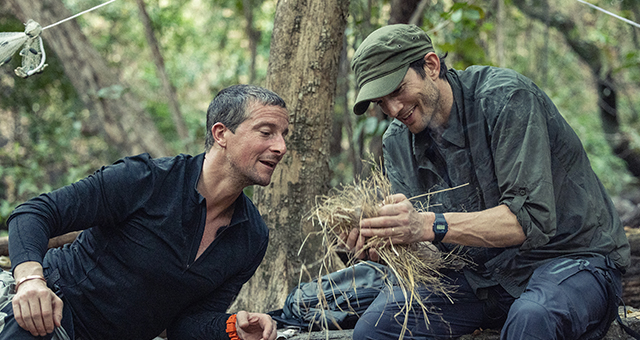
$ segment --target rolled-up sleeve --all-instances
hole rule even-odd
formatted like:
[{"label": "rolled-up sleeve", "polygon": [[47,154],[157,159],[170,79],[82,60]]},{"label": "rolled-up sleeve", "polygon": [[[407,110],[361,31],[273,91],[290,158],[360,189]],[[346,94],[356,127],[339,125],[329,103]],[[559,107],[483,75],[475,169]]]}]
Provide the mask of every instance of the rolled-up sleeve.
[{"label": "rolled-up sleeve", "polygon": [[551,146],[547,122],[547,115],[543,100],[530,91],[524,90],[518,90],[513,92],[498,117],[493,128],[491,146],[494,157],[495,171],[501,195],[500,204],[506,204],[516,216],[526,235],[526,239],[520,248],[526,250],[538,247],[547,243],[556,234],[556,221],[555,200],[551,164]]}]

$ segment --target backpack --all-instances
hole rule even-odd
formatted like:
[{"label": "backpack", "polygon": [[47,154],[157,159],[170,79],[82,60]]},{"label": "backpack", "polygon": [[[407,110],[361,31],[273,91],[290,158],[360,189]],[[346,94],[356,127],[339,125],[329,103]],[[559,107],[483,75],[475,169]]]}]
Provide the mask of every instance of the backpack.
[{"label": "backpack", "polygon": [[[303,330],[320,330],[327,329],[332,330],[353,328],[360,317],[378,295],[381,290],[395,282],[394,276],[387,267],[374,262],[365,261],[335,272],[331,273],[309,282],[302,283],[295,287],[286,299],[283,308],[269,313],[274,320],[278,321],[278,328],[290,326],[295,326]],[[326,302],[325,309],[320,297]]]}]

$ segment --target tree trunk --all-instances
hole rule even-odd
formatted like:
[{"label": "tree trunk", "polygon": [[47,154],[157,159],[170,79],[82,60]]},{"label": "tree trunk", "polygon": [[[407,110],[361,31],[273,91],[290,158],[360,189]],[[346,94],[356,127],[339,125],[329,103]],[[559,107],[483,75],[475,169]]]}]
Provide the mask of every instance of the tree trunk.
[{"label": "tree trunk", "polygon": [[257,7],[256,1],[248,0],[243,0],[243,13],[246,21],[245,32],[249,40],[249,48],[251,57],[249,71],[249,82],[250,84],[254,82],[256,77],[256,72],[255,68],[257,55],[257,48],[259,40],[260,40],[261,32],[255,28],[254,18],[253,13],[254,8]]},{"label": "tree trunk", "polygon": [[289,0],[277,2],[267,78],[267,87],[281,95],[287,103],[290,116],[290,132],[287,143],[288,151],[272,176],[272,183],[267,187],[256,188],[254,199],[270,229],[270,244],[265,258],[255,275],[243,289],[231,310],[265,311],[282,308],[285,298],[300,278],[305,282],[310,278],[299,274],[304,265],[314,277],[319,272],[315,265],[323,253],[319,240],[311,236],[298,256],[298,251],[306,237],[316,230],[307,215],[315,206],[316,195],[327,194],[330,177],[330,170],[328,162],[332,117],[340,55],[348,11],[349,0]]},{"label": "tree trunk", "polygon": [[[98,123],[106,139],[124,153],[131,154],[147,152],[154,156],[168,155],[169,151],[163,138],[159,133],[152,120],[133,95],[126,90],[127,86],[118,79],[116,72],[108,67],[105,60],[90,44],[75,20],[73,20],[43,31],[42,37],[53,50],[61,61],[68,77],[91,114],[90,119]],[[4,4],[9,6],[16,17],[25,23],[29,18],[37,21],[44,27],[66,18],[72,15],[60,0],[7,0]]]},{"label": "tree trunk", "polygon": [[[343,36],[343,44],[339,59],[339,74],[337,78],[337,82],[336,97],[333,123],[332,130],[332,136],[330,142],[330,158],[338,158],[343,151],[342,144],[343,129],[352,132],[349,117],[351,113],[348,97],[349,89],[350,89],[348,76],[350,71],[349,60],[347,53],[348,47],[348,43],[345,33]],[[349,148],[348,152],[351,155],[353,148]]]},{"label": "tree trunk", "polygon": [[[392,0],[390,4],[390,18],[387,24],[408,24],[410,21],[420,2],[420,0]],[[421,19],[416,24],[421,26]]]},{"label": "tree trunk", "polygon": [[156,67],[157,73],[161,81],[169,106],[172,118],[176,128],[176,131],[180,139],[184,141],[188,138],[188,131],[178,102],[175,88],[171,82],[167,73],[163,56],[160,50],[159,44],[156,38],[152,23],[145,6],[144,0],[137,0],[140,18],[145,30],[146,39],[150,49]]}]

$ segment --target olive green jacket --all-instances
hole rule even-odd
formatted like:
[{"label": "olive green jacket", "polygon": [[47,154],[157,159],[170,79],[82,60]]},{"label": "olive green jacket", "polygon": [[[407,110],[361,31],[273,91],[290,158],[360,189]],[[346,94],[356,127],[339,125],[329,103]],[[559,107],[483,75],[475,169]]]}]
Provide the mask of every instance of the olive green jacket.
[{"label": "olive green jacket", "polygon": [[446,76],[454,93],[454,105],[442,139],[435,142],[428,129],[416,135],[411,134],[403,124],[396,120],[391,123],[383,138],[385,168],[395,192],[403,193],[408,197],[467,184],[463,187],[428,196],[420,200],[422,208],[437,212],[451,212],[478,211],[504,204],[515,214],[527,237],[521,246],[506,248],[483,248],[465,247],[477,265],[466,267],[465,274],[475,289],[500,283],[513,297],[518,297],[524,290],[533,270],[548,260],[557,257],[607,256],[623,271],[629,264],[630,248],[622,225],[611,200],[591,167],[586,153],[578,137],[545,93],[527,78],[511,70],[480,66],[474,66],[462,71],[450,70]]}]

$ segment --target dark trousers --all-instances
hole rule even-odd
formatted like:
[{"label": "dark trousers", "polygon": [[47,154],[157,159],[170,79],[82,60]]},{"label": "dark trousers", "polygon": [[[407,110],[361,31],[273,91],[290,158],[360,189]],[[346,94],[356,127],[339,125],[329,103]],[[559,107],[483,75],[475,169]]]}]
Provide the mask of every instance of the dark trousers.
[{"label": "dark trousers", "polygon": [[361,317],[354,330],[353,339],[399,339],[406,317],[408,318],[404,339],[448,339],[471,333],[480,328],[502,329],[501,340],[526,339],[598,339],[604,335],[616,314],[618,298],[621,294],[621,273],[603,258],[591,258],[577,259],[557,258],[536,269],[529,282],[526,291],[516,300],[500,287],[490,287],[487,299],[479,300],[462,274],[453,272],[447,276],[458,287],[452,296],[453,303],[446,297],[433,294],[423,287],[418,290],[425,306],[430,309],[426,316],[415,302],[409,314],[400,310],[406,304],[405,296],[398,287],[383,291]]}]

